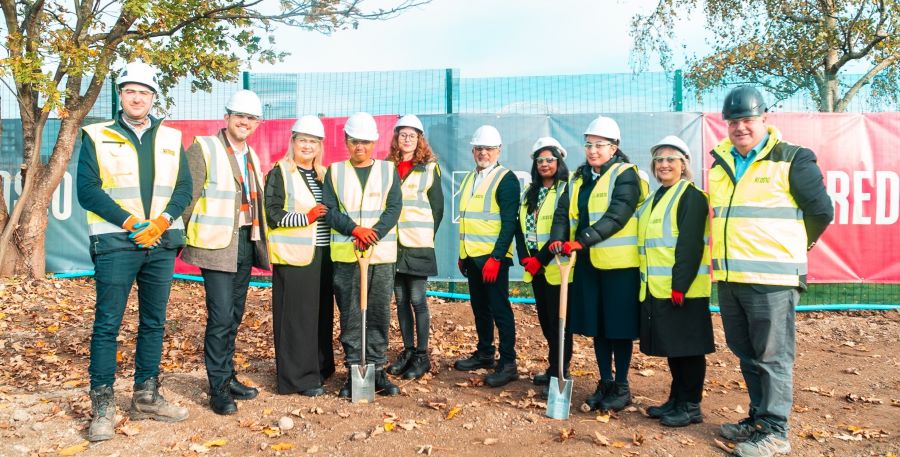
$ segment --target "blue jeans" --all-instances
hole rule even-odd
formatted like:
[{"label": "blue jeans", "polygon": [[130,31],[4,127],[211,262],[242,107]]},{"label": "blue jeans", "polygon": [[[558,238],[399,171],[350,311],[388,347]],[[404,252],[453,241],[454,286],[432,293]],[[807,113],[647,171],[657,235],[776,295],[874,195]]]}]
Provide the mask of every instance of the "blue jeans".
[{"label": "blue jeans", "polygon": [[94,255],[96,294],[95,315],[91,340],[89,372],[92,390],[104,386],[113,386],[115,379],[117,345],[116,341],[132,286],[136,280],[138,287],[138,307],[139,321],[135,360],[135,384],[143,383],[148,379],[158,376],[167,306],[177,250],[173,249],[158,248],[153,250],[123,250]]},{"label": "blue jeans", "polygon": [[783,437],[787,436],[789,415],[792,405],[792,374],[795,357],[795,308],[799,301],[799,293],[795,288],[771,292],[762,292],[754,285],[718,282],[718,296],[727,344],[740,361],[740,365],[750,398],[750,415],[762,428]]}]

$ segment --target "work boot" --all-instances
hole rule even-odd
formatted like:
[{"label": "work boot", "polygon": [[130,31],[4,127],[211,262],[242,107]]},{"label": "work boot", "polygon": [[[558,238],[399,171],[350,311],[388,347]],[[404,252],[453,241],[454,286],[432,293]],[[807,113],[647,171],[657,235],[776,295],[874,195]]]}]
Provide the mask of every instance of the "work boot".
[{"label": "work boot", "polygon": [[431,370],[430,359],[426,351],[416,351],[415,352],[409,364],[407,369],[403,375],[404,379],[419,379]]},{"label": "work boot", "polygon": [[657,406],[651,406],[646,409],[647,415],[652,418],[660,418],[674,409],[676,403],[673,397],[670,396],[666,402],[661,405]]},{"label": "work boot", "polygon": [[184,420],[188,417],[188,409],[169,402],[159,393],[159,383],[158,378],[154,377],[148,379],[142,383],[135,385],[131,405],[130,416],[132,420],[136,420],[151,419],[166,422],[176,422]]},{"label": "work boot", "polygon": [[755,430],[746,441],[738,443],[732,451],[733,455],[741,457],[771,457],[780,454],[788,454],[791,450],[791,445],[787,438],[771,433]]},{"label": "work boot", "polygon": [[111,439],[114,435],[115,418],[116,406],[112,386],[102,386],[90,391],[90,397],[92,405],[92,417],[87,437],[88,440],[93,442],[107,440]]},{"label": "work boot", "polygon": [[620,383],[616,382],[611,390],[603,398],[600,403],[600,409],[606,411],[619,411],[623,409],[631,403],[632,399],[629,386],[627,383]]},{"label": "work boot", "polygon": [[484,383],[492,387],[500,387],[518,379],[517,367],[514,361],[509,363],[501,364],[496,368],[494,372],[486,376],[484,380]]},{"label": "work boot", "polygon": [[229,381],[225,381],[219,386],[213,389],[210,394],[210,407],[216,414],[223,415],[229,415],[237,413],[237,406],[231,392]]},{"label": "work boot", "polygon": [[240,382],[236,377],[236,375],[233,375],[229,381],[229,389],[234,400],[249,400],[257,397],[259,390],[253,387],[250,387]]},{"label": "work boot", "polygon": [[611,380],[600,380],[593,394],[587,398],[585,402],[589,407],[592,412],[600,409],[602,401],[605,397],[614,387],[615,383]]},{"label": "work boot", "polygon": [[482,368],[490,369],[494,367],[495,361],[492,355],[483,355],[476,352],[471,354],[471,356],[463,359],[457,360],[454,365],[454,368],[459,371],[470,371]]},{"label": "work boot", "polygon": [[408,369],[414,353],[415,352],[413,348],[405,348],[398,356],[396,360],[387,368],[387,373],[397,376],[402,374]]},{"label": "work boot", "polygon": [[755,431],[754,420],[752,417],[747,417],[736,423],[727,423],[720,425],[719,434],[726,439],[735,442],[742,442],[748,440]]},{"label": "work boot", "polygon": [[543,386],[549,385],[550,376],[549,369],[542,373],[537,374],[534,376],[532,381],[534,385]]},{"label": "work boot", "polygon": [[377,394],[384,396],[397,396],[400,392],[400,388],[389,380],[386,375],[384,370],[378,369],[375,373],[375,390]]},{"label": "work boot", "polygon": [[325,389],[322,385],[309,389],[304,390],[300,392],[300,395],[308,397],[315,397],[320,396],[325,394]]},{"label": "work boot", "polygon": [[685,402],[677,402],[673,408],[661,416],[660,423],[665,426],[672,427],[681,427],[689,425],[693,423],[703,423],[703,418],[699,403]]},{"label": "work boot", "polygon": [[348,376],[344,384],[339,391],[338,396],[341,398],[350,398],[352,393],[352,383],[351,378],[352,374],[348,373]]}]

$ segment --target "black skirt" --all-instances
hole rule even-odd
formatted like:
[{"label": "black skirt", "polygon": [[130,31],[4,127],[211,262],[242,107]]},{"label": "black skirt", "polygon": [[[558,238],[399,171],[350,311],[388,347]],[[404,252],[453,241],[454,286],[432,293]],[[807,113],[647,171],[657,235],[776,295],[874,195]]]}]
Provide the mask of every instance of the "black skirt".
[{"label": "black skirt", "polygon": [[584,258],[576,262],[573,281],[570,285],[568,319],[568,329],[574,334],[611,339],[636,339],[639,335],[639,305],[638,298],[640,281],[638,268],[631,268],[604,270],[594,268],[590,261],[586,252]]},{"label": "black skirt", "polygon": [[641,303],[640,349],[645,355],[668,357],[679,357],[704,355],[715,351],[713,332],[708,298],[686,298],[684,306],[678,307],[674,306],[670,299],[659,299],[648,295],[647,299]]}]

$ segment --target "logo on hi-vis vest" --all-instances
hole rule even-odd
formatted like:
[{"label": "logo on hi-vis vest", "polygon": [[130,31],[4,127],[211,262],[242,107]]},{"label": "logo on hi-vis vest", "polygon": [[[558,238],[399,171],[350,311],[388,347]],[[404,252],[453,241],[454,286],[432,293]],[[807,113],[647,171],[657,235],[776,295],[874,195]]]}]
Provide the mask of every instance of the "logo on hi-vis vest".
[{"label": "logo on hi-vis vest", "polygon": [[764,177],[755,177],[754,179],[754,183],[759,184],[769,184],[770,182],[770,177],[766,176],[762,176]]},{"label": "logo on hi-vis vest", "polygon": [[174,149],[172,149],[164,148],[162,151],[164,154],[174,156],[176,152]]}]

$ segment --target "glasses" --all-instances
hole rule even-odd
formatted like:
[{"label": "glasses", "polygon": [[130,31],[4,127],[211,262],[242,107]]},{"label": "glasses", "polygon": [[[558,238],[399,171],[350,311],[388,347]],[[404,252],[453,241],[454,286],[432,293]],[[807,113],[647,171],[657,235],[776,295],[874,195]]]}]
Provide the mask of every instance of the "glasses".
[{"label": "glasses", "polygon": [[242,120],[251,122],[255,122],[260,120],[261,119],[257,116],[241,113],[231,113],[228,115],[237,118],[238,120]]},{"label": "glasses", "polygon": [[402,133],[397,136],[401,140],[417,140],[418,136],[418,134],[414,133]]},{"label": "glasses", "polygon": [[546,163],[551,164],[557,161],[557,157],[540,157],[535,159],[535,161],[538,165]]},{"label": "glasses", "polygon": [[294,138],[294,140],[301,144],[319,144],[323,141],[322,140],[306,137],[298,136]]},{"label": "glasses", "polygon": [[584,148],[588,150],[596,148],[597,149],[601,149],[605,147],[610,146],[613,144],[609,142],[598,141],[593,143],[589,142],[585,142],[584,144]]},{"label": "glasses", "polygon": [[154,92],[147,90],[125,89],[120,92],[124,95],[130,97],[134,97],[139,96],[144,98],[148,98],[155,94]]},{"label": "glasses", "polygon": [[360,145],[364,146],[368,146],[373,144],[375,142],[370,140],[365,140],[353,138],[351,138],[347,140],[351,145],[356,146]]},{"label": "glasses", "polygon": [[675,162],[681,160],[681,157],[675,156],[660,156],[652,158],[654,159],[652,160],[657,163],[661,163],[665,162],[670,164]]},{"label": "glasses", "polygon": [[473,149],[478,152],[485,151],[491,152],[494,151],[498,150],[501,148],[498,146],[474,146]]}]

